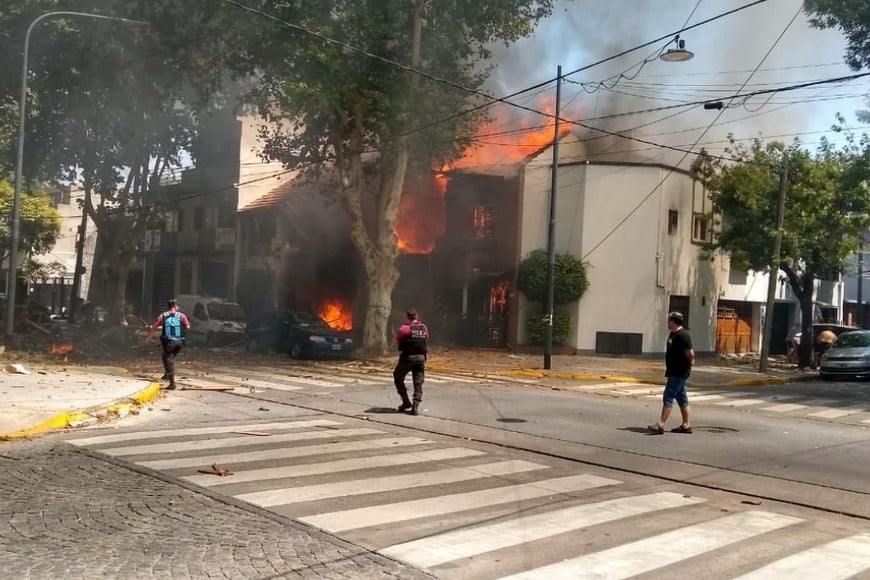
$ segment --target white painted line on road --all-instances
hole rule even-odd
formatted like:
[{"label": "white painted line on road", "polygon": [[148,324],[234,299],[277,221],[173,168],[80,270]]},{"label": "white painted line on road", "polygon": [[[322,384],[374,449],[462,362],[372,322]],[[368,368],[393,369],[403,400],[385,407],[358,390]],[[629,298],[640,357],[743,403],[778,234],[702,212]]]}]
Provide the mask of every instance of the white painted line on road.
[{"label": "white painted line on road", "polygon": [[301,386],[266,380],[221,374],[217,374],[209,377],[234,386],[242,388],[246,388],[250,387],[289,391],[302,389]]},{"label": "white painted line on road", "polygon": [[[266,380],[251,379],[243,380],[242,375],[226,374],[219,373],[208,376],[217,380],[234,381],[234,384],[258,386],[262,388],[270,388],[278,390],[294,390],[300,388],[298,385],[308,386],[329,387],[343,387],[347,384],[314,379],[305,378],[293,376],[277,377],[271,380],[265,379]],[[291,386],[285,383],[293,383]]]},{"label": "white painted line on road", "polygon": [[406,451],[402,454],[385,455],[332,461],[311,464],[276,467],[244,471],[235,471],[231,478],[216,478],[211,475],[198,475],[181,478],[204,487],[219,485],[229,485],[239,483],[337,473],[349,471],[440,461],[485,455],[485,452],[466,448],[446,448],[425,451],[413,452]]},{"label": "white painted line on road", "polygon": [[618,389],[613,389],[609,392],[627,395],[631,396],[632,395],[637,396],[654,395],[660,398],[662,389],[658,388],[650,387],[643,387],[639,388],[626,389],[622,388]]},{"label": "white painted line on road", "polygon": [[645,573],[763,534],[802,522],[798,518],[761,511],[749,511],[690,526],[648,538],[507,577],[501,580],[528,580],[544,578],[548,580],[575,580],[585,578],[606,578],[610,580],[624,579]]},{"label": "white painted line on road", "polygon": [[256,423],[216,426],[211,427],[171,429],[120,433],[68,440],[71,444],[79,446],[90,446],[116,442],[171,437],[181,437],[195,435],[229,433],[240,431],[266,431],[341,425],[340,422],[322,419],[313,420],[267,423]]},{"label": "white painted line on road", "polygon": [[394,449],[419,445],[432,445],[433,441],[415,437],[392,437],[360,441],[321,444],[308,446],[294,447],[280,447],[258,451],[242,451],[238,453],[227,453],[190,457],[136,462],[140,465],[157,470],[164,469],[194,468],[218,463],[225,467],[229,465],[255,462],[297,458],[377,449]]},{"label": "white painted line on road", "polygon": [[282,434],[266,437],[248,436],[194,440],[139,446],[135,446],[101,449],[100,452],[112,456],[124,456],[144,454],[171,453],[209,449],[228,448],[250,445],[261,445],[304,440],[384,434],[384,431],[366,428],[359,429],[328,429],[316,431],[308,431]]},{"label": "white painted line on road", "polygon": [[791,580],[805,576],[814,571],[827,580],[846,580],[870,568],[870,534],[863,534],[839,540],[798,553],[775,562],[740,577],[736,580]]},{"label": "white painted line on road", "polygon": [[741,399],[739,400],[728,400],[718,404],[735,407],[742,407],[765,404],[769,404],[770,401],[763,399]]},{"label": "white painted line on road", "polygon": [[762,411],[773,412],[785,413],[808,408],[808,405],[800,404],[783,403],[767,407],[760,408]]},{"label": "white painted line on road", "polygon": [[502,462],[459,468],[454,468],[422,472],[413,474],[366,479],[262,491],[239,495],[235,498],[263,507],[266,507],[341,497],[407,489],[416,487],[441,485],[490,477],[503,476],[548,468],[547,466],[520,460],[511,460]]},{"label": "white painted line on road", "polygon": [[324,387],[342,387],[357,384],[364,379],[371,380],[371,375],[347,374],[349,375],[338,375],[309,371],[302,371],[292,368],[288,368],[282,371],[251,371],[239,369],[233,369],[222,367],[218,367],[214,370],[221,373],[227,373],[231,374],[242,373],[246,375],[255,376],[265,380],[269,380],[288,381],[292,382],[298,379],[312,380],[322,382]]},{"label": "white painted line on road", "polygon": [[721,401],[727,398],[721,394],[714,394],[692,395],[690,392],[689,396],[689,400],[690,404],[696,402],[702,402]]},{"label": "white painted line on road", "polygon": [[[425,568],[486,553],[625,518],[662,510],[682,507],[703,502],[705,500],[670,492],[663,492],[654,494],[622,498],[578,506],[504,521],[494,524],[448,532],[396,545],[380,550],[382,554]],[[548,577],[541,574],[534,578]]]},{"label": "white painted line on road", "polygon": [[562,494],[582,491],[622,483],[618,481],[584,474],[540,481],[409,501],[340,511],[299,518],[302,521],[330,532],[338,532],[447,514]]},{"label": "white painted line on road", "polygon": [[829,419],[833,419],[863,412],[863,408],[825,408],[823,410],[808,414],[809,417],[816,417]]}]

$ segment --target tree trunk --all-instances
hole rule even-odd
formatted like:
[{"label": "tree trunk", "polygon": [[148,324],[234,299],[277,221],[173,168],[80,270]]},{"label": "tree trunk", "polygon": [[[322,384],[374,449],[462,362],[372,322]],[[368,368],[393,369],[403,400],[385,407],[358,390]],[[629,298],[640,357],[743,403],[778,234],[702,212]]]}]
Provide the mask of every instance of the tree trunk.
[{"label": "tree trunk", "polygon": [[373,269],[369,274],[369,266],[366,267],[367,275],[367,284],[368,306],[365,314],[363,330],[363,351],[373,355],[381,355],[388,352],[389,341],[387,325],[392,308],[392,293],[398,278],[398,273],[393,263],[393,257],[380,255],[373,264]]},{"label": "tree trunk", "polygon": [[805,278],[802,280],[803,284],[802,294],[800,297],[801,319],[801,341],[799,346],[798,359],[798,367],[803,369],[814,367],[815,336],[813,331],[814,313],[814,278]]}]

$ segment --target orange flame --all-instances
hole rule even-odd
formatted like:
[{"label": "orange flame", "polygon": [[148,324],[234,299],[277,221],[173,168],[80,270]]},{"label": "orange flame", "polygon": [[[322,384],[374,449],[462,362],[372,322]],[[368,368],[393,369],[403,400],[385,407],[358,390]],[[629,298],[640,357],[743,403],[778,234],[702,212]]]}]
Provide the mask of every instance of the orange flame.
[{"label": "orange flame", "polygon": [[329,300],[320,305],[317,312],[320,317],[325,321],[327,325],[336,330],[348,331],[353,328],[353,314],[351,310],[345,303],[335,300]]},{"label": "orange flame", "polygon": [[[399,203],[395,233],[399,252],[405,254],[428,254],[433,251],[437,240],[446,230],[446,219],[444,201],[448,180],[447,172],[456,169],[515,164],[540,153],[553,143],[555,120],[544,116],[509,118],[505,116],[504,109],[499,109],[503,116],[480,126],[474,139],[474,144],[466,150],[461,158],[442,167],[439,173],[422,177],[408,177]],[[552,115],[555,111],[555,100],[545,97],[538,100],[537,109]],[[579,110],[564,107],[559,116],[564,119],[579,118]],[[572,130],[572,124],[561,124],[560,136],[565,136]]]},{"label": "orange flame", "polygon": [[63,343],[65,344],[52,345],[49,351],[51,355],[52,354],[64,355],[68,354],[74,350],[74,344],[70,343]]},{"label": "orange flame", "polygon": [[444,196],[447,186],[447,176],[440,173],[426,176],[418,176],[406,178],[404,191],[400,199],[394,231],[400,253],[407,254],[428,254],[433,251],[436,241],[445,231],[446,224],[445,215]]}]

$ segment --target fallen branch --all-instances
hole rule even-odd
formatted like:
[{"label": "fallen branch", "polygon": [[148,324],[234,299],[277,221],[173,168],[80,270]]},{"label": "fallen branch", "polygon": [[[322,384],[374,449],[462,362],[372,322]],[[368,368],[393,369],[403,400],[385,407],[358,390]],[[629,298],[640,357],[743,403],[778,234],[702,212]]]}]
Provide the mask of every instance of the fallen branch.
[{"label": "fallen branch", "polygon": [[202,469],[198,470],[198,473],[214,475],[221,477],[233,475],[233,473],[226,469],[217,467],[216,464],[213,464],[210,469]]}]

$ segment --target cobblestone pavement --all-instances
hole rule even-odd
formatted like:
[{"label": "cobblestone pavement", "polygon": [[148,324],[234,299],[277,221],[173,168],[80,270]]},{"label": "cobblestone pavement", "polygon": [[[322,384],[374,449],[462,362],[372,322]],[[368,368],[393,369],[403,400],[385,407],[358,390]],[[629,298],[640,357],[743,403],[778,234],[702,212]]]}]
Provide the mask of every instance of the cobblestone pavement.
[{"label": "cobblestone pavement", "polygon": [[431,578],[424,573],[289,521],[285,522],[218,501],[206,495],[95,458],[55,441],[8,443],[0,446],[0,568],[5,578],[25,579],[162,578],[174,580],[224,578],[240,579],[317,578],[341,579],[396,578]]}]

